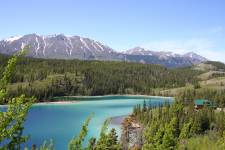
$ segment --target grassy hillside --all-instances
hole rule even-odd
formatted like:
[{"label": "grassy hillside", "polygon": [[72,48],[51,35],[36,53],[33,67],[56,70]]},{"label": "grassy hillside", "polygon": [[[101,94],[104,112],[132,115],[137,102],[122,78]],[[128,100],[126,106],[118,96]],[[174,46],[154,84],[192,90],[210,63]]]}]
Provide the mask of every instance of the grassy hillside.
[{"label": "grassy hillside", "polygon": [[223,71],[223,68],[225,68],[225,64],[217,62],[211,62],[213,61],[209,62],[208,62],[196,65],[191,68],[194,70],[201,70],[204,72],[203,73],[197,76],[198,80],[197,83],[192,84],[188,84],[182,87],[175,88],[171,88],[164,90],[160,90],[161,95],[166,95],[182,97],[181,99],[185,99],[204,98],[214,100],[218,105],[219,106],[225,106],[225,71]]}]

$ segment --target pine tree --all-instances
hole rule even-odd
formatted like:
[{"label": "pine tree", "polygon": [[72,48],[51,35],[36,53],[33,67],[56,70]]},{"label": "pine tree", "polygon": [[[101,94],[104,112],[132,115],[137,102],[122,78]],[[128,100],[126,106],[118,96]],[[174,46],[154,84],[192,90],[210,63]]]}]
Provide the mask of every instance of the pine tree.
[{"label": "pine tree", "polygon": [[177,118],[176,120],[176,118],[172,118],[172,119],[169,124],[166,124],[165,127],[165,131],[162,141],[163,139],[162,144],[163,149],[165,149],[170,150],[175,149],[176,143],[176,139],[174,126],[175,126]]},{"label": "pine tree", "polygon": [[120,144],[118,142],[118,138],[117,140],[118,137],[116,133],[116,131],[113,127],[113,130],[112,128],[108,135],[107,140],[107,145],[108,149],[113,150],[120,150],[121,148]]},{"label": "pine tree", "polygon": [[152,121],[145,130],[144,135],[145,140],[145,144],[151,145],[154,144],[155,140],[154,138],[156,137],[154,137],[156,134],[158,129],[159,123],[158,125],[156,121]]},{"label": "pine tree", "polygon": [[55,150],[53,140],[49,140],[51,141],[44,141],[44,143],[40,146],[40,150]]},{"label": "pine tree", "polygon": [[116,133],[116,131],[113,127],[108,135],[108,140],[110,143],[110,145],[116,145],[118,143],[117,139],[118,137]]},{"label": "pine tree", "polygon": [[[24,122],[29,109],[31,107],[33,99],[27,99],[23,94],[19,97],[13,98],[9,100],[7,100],[8,102],[8,107],[6,111],[0,111],[0,143],[4,142],[2,141],[6,141],[8,142],[2,145],[1,145],[0,149],[20,149],[21,144],[27,141],[28,137],[22,135],[23,131],[23,124]],[[4,71],[2,79],[0,81],[0,103],[2,103],[6,102],[7,88],[7,86],[12,76],[12,74],[19,56],[21,56],[22,55],[24,51],[21,51],[20,53],[13,56],[8,62],[8,64]]]},{"label": "pine tree", "polygon": [[97,142],[95,149],[98,150],[103,150],[107,149],[107,137],[108,139],[107,135],[107,131],[109,123],[109,120],[106,120],[103,125],[101,131],[99,140]]},{"label": "pine tree", "polygon": [[84,150],[94,150],[96,142],[96,138],[91,137],[93,138],[89,139],[88,145],[86,149]]},{"label": "pine tree", "polygon": [[88,132],[88,128],[87,128],[91,119],[92,115],[88,117],[84,123],[84,125],[83,125],[79,135],[75,137],[70,141],[68,149],[71,150],[82,150],[82,143]]},{"label": "pine tree", "polygon": [[181,130],[181,132],[179,136],[179,139],[184,139],[189,138],[191,123],[192,125],[192,118],[189,122],[184,124]]},{"label": "pine tree", "polygon": [[155,136],[154,137],[154,144],[153,142],[154,148],[159,149],[163,148],[162,147],[163,139],[165,132],[164,126],[161,124],[160,127],[157,132]]},{"label": "pine tree", "polygon": [[115,129],[111,129],[111,130],[108,134],[107,131],[109,123],[109,120],[106,120],[103,125],[101,130],[100,137],[97,142],[94,149],[97,150],[121,150],[121,146],[118,141],[118,136],[116,135],[116,131]]},{"label": "pine tree", "polygon": [[147,111],[147,107],[146,102],[144,99],[143,106],[143,112],[146,112]]},{"label": "pine tree", "polygon": [[199,134],[201,133],[201,128],[200,121],[196,118],[195,118],[191,127],[190,132],[192,135]]}]

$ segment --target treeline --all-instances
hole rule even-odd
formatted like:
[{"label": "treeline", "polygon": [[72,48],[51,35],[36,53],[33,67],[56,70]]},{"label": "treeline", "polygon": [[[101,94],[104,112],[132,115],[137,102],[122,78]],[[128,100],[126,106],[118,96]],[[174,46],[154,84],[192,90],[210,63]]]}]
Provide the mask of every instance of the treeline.
[{"label": "treeline", "polygon": [[186,89],[182,91],[178,92],[178,93],[176,97],[177,100],[182,103],[185,104],[193,103],[195,99],[207,99],[213,101],[216,105],[217,107],[224,108],[225,106],[225,90],[223,89],[213,89],[202,88],[198,89]]},{"label": "treeline", "polygon": [[216,67],[216,71],[217,70],[225,71],[225,64],[220,62],[214,61],[208,61],[204,63],[209,64],[210,64]]},{"label": "treeline", "polygon": [[[118,94],[146,94],[157,95],[154,89],[158,88],[162,89],[179,87],[184,86],[187,84],[194,84],[199,80],[195,77],[202,72],[188,68],[176,69],[170,69],[157,65],[141,64],[121,62],[97,61],[66,60],[50,60],[42,59],[20,58],[17,65],[9,87],[9,96],[15,96],[21,93],[24,93],[29,96],[34,96],[41,100],[52,99],[50,97],[68,95],[95,95]],[[0,78],[9,56],[0,55]]]},{"label": "treeline", "polygon": [[188,105],[184,105],[181,103],[176,103],[172,105],[166,105],[162,107],[154,108],[150,105],[144,104],[142,108],[139,104],[139,106],[135,107],[133,112],[133,116],[139,120],[144,127],[143,135],[142,140],[140,140],[142,146],[142,150],[151,150],[158,149],[156,150],[165,149],[192,149],[193,147],[192,143],[195,141],[194,149],[215,149],[219,150],[225,149],[225,115],[224,111],[218,112],[210,108],[205,108],[196,112],[193,104]]}]

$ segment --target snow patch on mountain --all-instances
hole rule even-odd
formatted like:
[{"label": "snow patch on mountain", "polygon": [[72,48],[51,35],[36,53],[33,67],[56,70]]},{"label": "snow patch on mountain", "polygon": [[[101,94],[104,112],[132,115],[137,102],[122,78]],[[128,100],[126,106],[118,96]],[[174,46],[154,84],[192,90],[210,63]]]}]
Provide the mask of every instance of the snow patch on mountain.
[{"label": "snow patch on mountain", "polygon": [[12,42],[17,40],[23,37],[24,36],[15,36],[11,37],[7,39],[3,40],[7,42]]},{"label": "snow patch on mountain", "polygon": [[106,45],[99,42],[91,39],[78,36],[65,36],[64,34],[42,35],[32,34],[28,34],[28,35],[12,37],[7,40],[0,41],[0,53],[4,54],[11,55],[18,51],[25,46],[29,44],[29,52],[28,56],[30,57],[52,59],[73,59],[96,60],[116,60],[121,61],[142,63],[149,64],[160,64],[169,67],[178,67],[189,66],[193,64],[199,63],[207,60],[207,59],[195,53],[191,52],[183,55],[172,53],[173,52],[161,51],[162,52],[149,50],[141,47],[136,47],[123,52],[118,52],[114,50]]},{"label": "snow patch on mountain", "polygon": [[90,49],[85,40],[85,38],[84,40],[81,36],[80,39],[80,40],[87,49]]}]

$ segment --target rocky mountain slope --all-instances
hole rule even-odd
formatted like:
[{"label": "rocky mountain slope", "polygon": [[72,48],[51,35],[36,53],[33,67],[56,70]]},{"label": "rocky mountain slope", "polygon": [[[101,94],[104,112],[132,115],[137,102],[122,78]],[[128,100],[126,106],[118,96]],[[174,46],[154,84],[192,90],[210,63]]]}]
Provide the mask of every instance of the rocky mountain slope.
[{"label": "rocky mountain slope", "polygon": [[176,54],[169,52],[157,52],[144,49],[145,48],[138,47],[122,52],[118,52],[107,46],[97,41],[88,38],[84,38],[79,36],[66,36],[62,34],[56,35],[45,36],[41,36],[36,34],[28,34],[28,35],[12,37],[4,40],[0,41],[0,53],[4,54],[11,55],[18,51],[26,45],[29,45],[29,49],[28,56],[30,57],[52,59],[72,59],[95,60],[112,60],[132,62],[142,63],[157,64],[163,65],[167,67],[179,67],[188,66],[202,62],[206,61],[207,59],[203,57],[192,52],[182,55]]},{"label": "rocky mountain slope", "polygon": [[183,55],[177,54],[171,52],[161,51],[160,52],[152,51],[139,47],[135,47],[135,48],[125,51],[125,54],[129,54],[127,56],[127,60],[132,61],[144,63],[156,64],[160,64],[169,67],[179,67],[190,66],[194,64],[196,64],[207,61],[207,59],[193,52],[190,52]]}]

